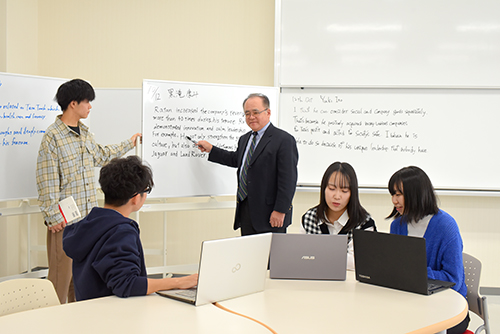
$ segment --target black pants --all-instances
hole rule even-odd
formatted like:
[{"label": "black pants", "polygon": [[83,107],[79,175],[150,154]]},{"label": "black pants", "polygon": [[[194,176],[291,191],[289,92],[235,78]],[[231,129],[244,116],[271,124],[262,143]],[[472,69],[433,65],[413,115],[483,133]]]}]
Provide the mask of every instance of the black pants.
[{"label": "black pants", "polygon": [[263,233],[271,232],[276,233],[286,233],[287,228],[283,226],[279,228],[273,228],[269,223],[269,229],[264,231],[256,231],[253,226],[251,221],[249,204],[247,199],[246,199],[239,203],[238,214],[236,218],[238,223],[239,223],[242,236]]},{"label": "black pants", "polygon": [[469,314],[467,314],[466,318],[460,323],[457,325],[447,330],[447,334],[462,334],[467,330],[470,320]]}]

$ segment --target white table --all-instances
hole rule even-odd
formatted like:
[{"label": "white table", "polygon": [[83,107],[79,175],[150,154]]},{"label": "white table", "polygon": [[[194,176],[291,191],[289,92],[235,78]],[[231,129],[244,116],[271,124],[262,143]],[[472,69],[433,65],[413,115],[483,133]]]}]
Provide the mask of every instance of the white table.
[{"label": "white table", "polygon": [[436,333],[460,323],[467,315],[468,307],[466,299],[455,291],[451,289],[427,296],[356,282],[354,272],[348,272],[346,281],[342,282],[322,281],[268,280],[265,292],[222,302],[220,303],[231,310],[253,317],[266,324],[279,333],[322,333],[326,330],[337,333]]},{"label": "white table", "polygon": [[[342,333],[435,333],[460,322],[467,314],[467,301],[453,289],[430,296],[424,296],[355,282],[353,272],[349,272],[346,282],[266,280],[266,291],[221,302],[220,304],[232,310],[259,320],[279,333],[320,333],[328,331]],[[0,317],[0,333],[45,333],[49,334],[110,333],[165,333],[169,332],[200,333],[271,333],[266,328],[254,322],[222,310],[210,304],[198,307],[152,294],[148,296],[123,299],[114,296],[13,314]]]}]

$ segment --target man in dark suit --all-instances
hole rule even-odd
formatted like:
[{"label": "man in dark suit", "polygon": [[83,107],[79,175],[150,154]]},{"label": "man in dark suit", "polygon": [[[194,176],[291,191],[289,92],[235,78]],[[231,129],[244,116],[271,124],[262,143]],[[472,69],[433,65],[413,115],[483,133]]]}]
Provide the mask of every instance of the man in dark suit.
[{"label": "man in dark suit", "polygon": [[253,130],[240,137],[236,152],[229,151],[216,147],[206,141],[200,141],[196,144],[202,152],[209,152],[209,161],[232,167],[237,167],[238,184],[237,199],[237,205],[234,224],[234,229],[241,228],[241,235],[246,235],[269,232],[286,233],[287,227],[291,224],[292,206],[292,201],[295,191],[297,179],[297,173],[298,151],[294,137],[284,131],[273,126],[270,121],[271,111],[269,107],[269,99],[264,94],[250,94],[243,103],[244,115],[247,125]]}]

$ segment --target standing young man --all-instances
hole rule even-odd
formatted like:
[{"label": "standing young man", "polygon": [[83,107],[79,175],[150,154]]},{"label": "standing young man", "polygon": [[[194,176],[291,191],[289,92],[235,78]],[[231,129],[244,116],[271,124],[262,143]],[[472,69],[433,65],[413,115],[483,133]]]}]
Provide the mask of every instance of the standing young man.
[{"label": "standing young man", "polygon": [[268,97],[263,94],[250,94],[243,102],[244,116],[247,124],[251,130],[239,138],[237,150],[233,152],[216,147],[206,141],[198,141],[197,146],[203,152],[209,152],[208,160],[228,166],[237,168],[238,181],[237,200],[234,229],[241,228],[241,235],[246,235],[269,232],[285,233],[287,228],[291,224],[292,206],[292,200],[296,189],[297,175],[298,151],[294,137],[286,132],[273,126],[270,121],[271,112]]},{"label": "standing young man", "polygon": [[143,165],[137,156],[130,156],[126,158],[114,159],[101,169],[99,181],[105,197],[104,208],[93,208],[89,215],[79,222],[65,228],[63,240],[64,250],[73,261],[74,286],[77,301],[113,295],[124,297],[145,295],[161,290],[191,288],[197,284],[198,274],[177,278],[151,279],[147,278],[143,249],[140,237],[138,224],[128,217],[131,213],[140,210],[148,194],[154,186],[151,169],[147,166]]},{"label": "standing young man", "polygon": [[117,145],[110,145],[104,146],[97,144],[88,129],[80,120],[87,118],[92,107],[90,103],[96,97],[93,87],[85,81],[80,79],[74,79],[61,85],[56,94],[56,99],[64,114],[57,116],[54,123],[48,127],[42,139],[38,154],[36,175],[39,203],[47,228],[47,252],[49,269],[48,279],[53,283],[61,303],[71,302],[75,300],[72,277],[71,259],[67,257],[62,248],[62,237],[66,222],[59,210],[59,201],[72,195],[82,215],[87,215],[97,204],[94,173],[96,167],[101,167],[115,157],[120,157],[135,146],[136,138],[142,135],[138,133]]}]

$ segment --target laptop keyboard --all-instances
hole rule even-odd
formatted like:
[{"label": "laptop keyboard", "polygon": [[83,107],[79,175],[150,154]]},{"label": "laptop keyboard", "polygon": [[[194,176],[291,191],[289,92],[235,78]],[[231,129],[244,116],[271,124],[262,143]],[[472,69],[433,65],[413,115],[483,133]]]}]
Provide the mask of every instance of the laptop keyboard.
[{"label": "laptop keyboard", "polygon": [[182,290],[178,292],[176,292],[176,296],[177,295],[189,298],[195,298],[196,296],[196,288],[192,288],[190,289]]}]

